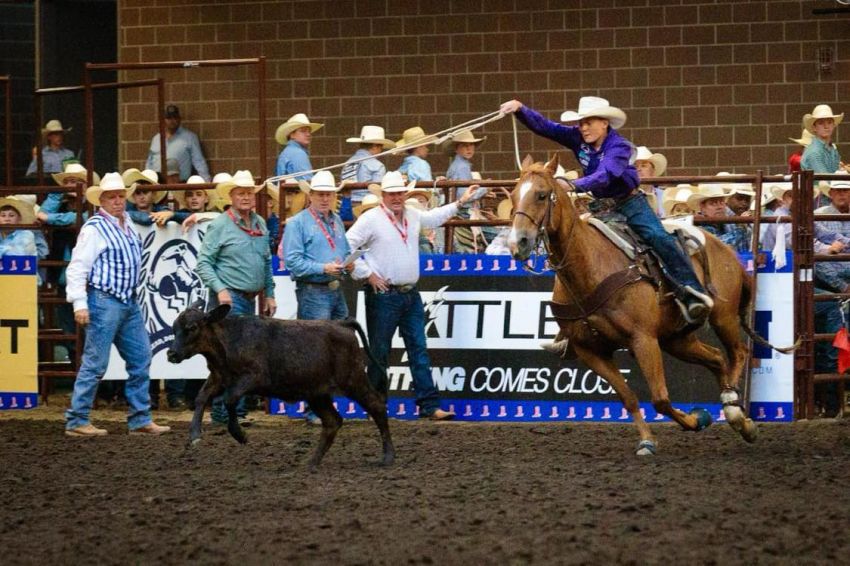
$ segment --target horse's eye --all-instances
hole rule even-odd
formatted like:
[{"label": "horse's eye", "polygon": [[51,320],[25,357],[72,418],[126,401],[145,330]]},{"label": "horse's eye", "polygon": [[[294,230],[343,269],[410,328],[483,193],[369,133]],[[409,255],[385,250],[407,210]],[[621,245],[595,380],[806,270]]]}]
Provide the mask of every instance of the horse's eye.
[{"label": "horse's eye", "polygon": [[540,201],[544,201],[546,198],[547,197],[546,193],[541,191],[537,193],[537,200]]}]

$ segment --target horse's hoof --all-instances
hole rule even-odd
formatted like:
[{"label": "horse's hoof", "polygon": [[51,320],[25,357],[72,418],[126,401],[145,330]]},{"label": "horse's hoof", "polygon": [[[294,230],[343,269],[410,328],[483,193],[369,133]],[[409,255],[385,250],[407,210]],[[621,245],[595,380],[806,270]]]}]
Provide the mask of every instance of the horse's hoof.
[{"label": "horse's hoof", "polygon": [[688,413],[696,418],[697,424],[695,429],[695,433],[701,431],[709,427],[713,422],[712,416],[706,409],[697,407],[693,409]]},{"label": "horse's hoof", "polygon": [[201,439],[200,437],[198,438],[190,439],[190,440],[187,447],[189,448],[193,448],[197,447],[200,443]]},{"label": "horse's hoof", "polygon": [[394,464],[395,456],[390,454],[387,455],[386,454],[380,464],[381,467],[388,467],[393,465]]},{"label": "horse's hoof", "polygon": [[657,447],[656,443],[652,440],[643,440],[639,442],[637,447],[636,454],[638,456],[652,456],[656,454]]},{"label": "horse's hoof", "polygon": [[758,427],[756,423],[750,418],[746,418],[744,422],[744,426],[740,432],[742,437],[746,442],[751,443],[756,442],[758,435]]}]

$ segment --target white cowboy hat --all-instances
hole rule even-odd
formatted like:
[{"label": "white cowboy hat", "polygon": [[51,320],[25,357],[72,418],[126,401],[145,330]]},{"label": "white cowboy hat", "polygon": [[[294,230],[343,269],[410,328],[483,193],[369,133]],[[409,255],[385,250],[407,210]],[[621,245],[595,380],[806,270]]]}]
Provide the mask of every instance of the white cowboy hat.
[{"label": "white cowboy hat", "polygon": [[130,168],[122,173],[121,176],[125,186],[129,188],[135,183],[140,183],[158,184],[158,177],[157,172],[150,169],[145,169],[143,172],[136,168]]},{"label": "white cowboy hat", "polygon": [[312,191],[327,192],[338,192],[341,188],[341,186],[336,185],[333,174],[329,171],[318,171],[309,182],[302,180],[297,181],[302,192],[308,194]]},{"label": "white cowboy hat", "polygon": [[0,198],[0,208],[11,207],[15,209],[21,218],[19,224],[24,224],[28,225],[35,224],[36,220],[36,216],[35,207],[31,204],[22,200],[15,196],[6,197]]},{"label": "white cowboy hat", "polygon": [[215,184],[223,183],[232,180],[232,175],[226,172],[219,172],[213,177],[211,182]]},{"label": "white cowboy hat", "polygon": [[481,138],[475,138],[470,129],[463,129],[450,135],[442,144],[443,149],[450,152],[454,150],[454,145],[461,143],[468,143],[479,144],[487,139],[486,135]]},{"label": "white cowboy hat", "polygon": [[768,204],[774,200],[781,200],[785,194],[793,189],[793,186],[791,182],[778,182],[767,185],[772,198],[767,200],[767,203],[763,201],[762,206]]},{"label": "white cowboy hat", "polygon": [[791,138],[787,138],[791,141],[799,145],[807,147],[811,144],[813,137],[811,133],[807,130],[803,129],[801,133],[801,137],[799,139]]},{"label": "white cowboy hat", "polygon": [[609,121],[609,125],[615,130],[621,128],[626,122],[626,115],[621,109],[610,106],[609,101],[601,97],[589,96],[580,98],[577,111],[565,111],[560,118],[562,122],[572,122],[579,121],[584,118],[595,117],[606,119]]},{"label": "white cowboy hat", "polygon": [[635,161],[648,161],[652,163],[654,167],[654,176],[662,176],[666,170],[667,164],[667,159],[663,154],[657,153],[653,153],[645,146],[638,146],[636,152]]},{"label": "white cowboy hat", "polygon": [[[84,183],[87,181],[87,171],[85,167],[78,163],[70,163],[66,165],[63,173],[55,173],[51,176],[58,185],[63,185],[66,179],[76,179]],[[93,184],[96,185],[100,183],[100,176],[95,172],[92,173],[93,180]]]},{"label": "white cowboy hat", "polygon": [[381,192],[390,192],[394,193],[399,192],[407,192],[413,190],[415,186],[415,181],[410,182],[409,184],[405,185],[404,180],[400,172],[396,171],[388,171],[381,180]]},{"label": "white cowboy hat", "polygon": [[72,131],[72,128],[65,129],[60,121],[56,119],[53,119],[48,121],[42,130],[42,135],[47,135],[51,133],[58,132],[63,132],[63,133]]},{"label": "white cowboy hat", "polygon": [[398,148],[407,150],[437,142],[438,137],[434,135],[426,134],[422,128],[418,126],[415,126],[404,131],[402,139],[396,142],[396,147]]},{"label": "white cowboy hat", "polygon": [[429,203],[430,203],[433,198],[434,194],[432,190],[424,188],[414,188],[408,192],[407,196],[410,198],[414,198],[418,195],[425,197]]},{"label": "white cowboy hat", "polygon": [[231,200],[230,194],[233,189],[238,187],[249,188],[253,189],[254,194],[258,192],[262,189],[263,185],[256,185],[254,178],[249,170],[239,170],[233,175],[231,179],[218,184],[216,190],[220,199],[230,202]]},{"label": "white cowboy hat", "polygon": [[673,208],[678,204],[688,204],[688,199],[698,189],[692,185],[688,184],[680,184],[665,190],[662,200],[662,208],[664,211],[665,216],[671,216]]},{"label": "white cowboy hat", "polygon": [[803,127],[812,134],[814,134],[812,128],[815,121],[821,119],[830,118],[834,119],[835,126],[838,126],[843,120],[844,113],[838,114],[834,114],[830,106],[825,104],[822,104],[815,107],[812,113],[803,115]]},{"label": "white cowboy hat", "polygon": [[364,196],[364,197],[360,205],[354,206],[352,210],[355,217],[358,217],[364,212],[379,205],[380,205],[380,197],[374,194],[368,194]]},{"label": "white cowboy hat", "polygon": [[386,149],[391,149],[396,146],[395,142],[385,138],[384,128],[372,125],[366,125],[361,128],[361,132],[359,137],[354,137],[346,139],[346,143],[371,144],[381,144]]},{"label": "white cowboy hat", "polygon": [[728,195],[724,184],[714,183],[709,183],[705,184],[700,184],[697,191],[691,194],[686,201],[688,205],[692,210],[697,211],[699,210],[699,204],[705,200],[716,198],[726,198]]},{"label": "white cowboy hat", "polygon": [[405,202],[405,207],[410,208],[414,208],[420,211],[427,211],[426,207],[416,198],[408,198]]},{"label": "white cowboy hat", "polygon": [[830,191],[833,189],[850,189],[850,174],[841,169],[833,173],[836,175],[847,175],[847,180],[843,179],[827,181],[820,181],[817,188],[821,193],[828,197],[830,196]]},{"label": "white cowboy hat", "polygon": [[288,121],[280,125],[275,132],[275,140],[281,145],[286,145],[289,134],[302,127],[310,127],[312,133],[325,126],[323,123],[312,123],[304,113],[297,113],[289,118]]},{"label": "white cowboy hat", "polygon": [[105,174],[101,180],[100,184],[87,188],[85,195],[88,202],[95,206],[100,206],[100,197],[102,193],[114,191],[124,191],[126,195],[128,191],[123,181],[122,176],[116,172]]},{"label": "white cowboy hat", "polygon": [[[174,199],[177,203],[179,208],[186,208],[186,191],[173,191],[173,195]],[[185,183],[189,185],[200,184],[205,184],[206,182],[203,178],[198,175],[192,175]],[[204,189],[208,198],[208,206],[212,208],[213,202],[217,196],[215,189]]]},{"label": "white cowboy hat", "polygon": [[737,194],[745,196],[753,197],[755,196],[755,192],[751,183],[737,183],[731,182],[731,178],[735,177],[736,175],[726,172],[720,172],[715,176],[720,177],[725,177],[721,185],[723,189],[727,191],[727,196],[732,196],[733,194]]}]

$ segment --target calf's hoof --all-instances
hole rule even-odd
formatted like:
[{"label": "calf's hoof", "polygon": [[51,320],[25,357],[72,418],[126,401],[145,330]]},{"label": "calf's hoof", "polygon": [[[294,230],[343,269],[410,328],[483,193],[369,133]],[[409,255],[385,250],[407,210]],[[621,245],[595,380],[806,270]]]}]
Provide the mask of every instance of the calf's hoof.
[{"label": "calf's hoof", "polygon": [[655,441],[646,439],[648,440],[641,440],[638,445],[636,451],[636,456],[654,456],[657,450],[657,446]]},{"label": "calf's hoof", "polygon": [[190,438],[189,442],[187,443],[187,447],[188,449],[197,448],[200,443],[201,439],[202,438],[199,437],[195,438]]},{"label": "calf's hoof", "polygon": [[388,467],[393,465],[395,460],[395,454],[393,453],[388,453],[386,454],[385,454],[380,464],[383,467]]}]

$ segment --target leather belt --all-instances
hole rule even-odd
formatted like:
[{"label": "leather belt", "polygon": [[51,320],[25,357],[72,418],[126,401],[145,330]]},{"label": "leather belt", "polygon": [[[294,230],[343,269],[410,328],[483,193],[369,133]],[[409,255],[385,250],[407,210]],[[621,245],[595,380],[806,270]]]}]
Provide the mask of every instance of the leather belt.
[{"label": "leather belt", "polygon": [[306,285],[327,288],[331,290],[337,290],[340,286],[340,280],[333,280],[326,282],[317,282],[297,280],[296,283]]},{"label": "leather belt", "polygon": [[412,284],[407,285],[392,285],[388,286],[386,293],[396,293],[405,294],[410,292],[416,289],[416,285]]}]

